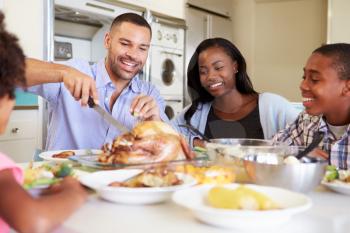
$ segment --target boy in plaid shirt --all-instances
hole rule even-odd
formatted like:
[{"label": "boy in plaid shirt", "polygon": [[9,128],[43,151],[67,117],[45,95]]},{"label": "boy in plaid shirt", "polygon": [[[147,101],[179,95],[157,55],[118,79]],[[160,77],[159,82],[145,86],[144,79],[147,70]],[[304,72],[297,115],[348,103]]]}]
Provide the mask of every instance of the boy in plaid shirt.
[{"label": "boy in plaid shirt", "polygon": [[350,44],[340,43],[322,46],[314,51],[309,58],[304,69],[303,79],[300,85],[302,100],[305,109],[291,125],[274,136],[273,140],[286,142],[290,145],[306,146],[310,144],[317,133],[323,133],[324,137],[318,148],[323,150],[321,155],[329,159],[329,163],[336,166],[341,169],[347,169],[350,165],[350,156],[348,156],[350,149],[350,129],[349,125],[350,121]]}]

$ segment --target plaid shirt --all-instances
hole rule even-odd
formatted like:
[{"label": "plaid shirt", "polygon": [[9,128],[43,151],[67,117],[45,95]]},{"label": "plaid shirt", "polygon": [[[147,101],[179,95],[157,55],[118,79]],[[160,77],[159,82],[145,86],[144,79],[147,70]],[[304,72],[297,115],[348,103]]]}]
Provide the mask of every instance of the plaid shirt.
[{"label": "plaid shirt", "polygon": [[315,132],[319,131],[324,133],[324,137],[322,141],[319,145],[319,148],[325,151],[329,154],[329,163],[336,166],[341,169],[347,169],[350,165],[350,156],[348,156],[350,149],[350,124],[345,133],[337,140],[334,134],[330,130],[327,124],[322,116],[313,116],[309,115],[305,112],[302,112],[294,122],[285,129],[276,134],[273,138],[273,141],[285,142],[289,145],[308,146],[312,142]]}]

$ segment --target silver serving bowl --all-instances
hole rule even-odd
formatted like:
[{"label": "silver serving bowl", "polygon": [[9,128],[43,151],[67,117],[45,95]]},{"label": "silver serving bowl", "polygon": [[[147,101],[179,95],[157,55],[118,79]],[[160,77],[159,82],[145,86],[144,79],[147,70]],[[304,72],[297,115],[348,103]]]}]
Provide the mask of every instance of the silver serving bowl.
[{"label": "silver serving bowl", "polygon": [[315,189],[321,181],[324,175],[327,164],[328,164],[326,160],[316,157],[310,153],[305,157],[300,160],[300,163],[287,164],[284,162],[284,158],[289,155],[294,156],[301,150],[306,149],[303,147],[287,147],[285,152],[273,154],[251,154],[244,157],[244,166],[248,175],[252,182],[260,185],[275,186],[289,189],[294,191],[307,193]]},{"label": "silver serving bowl", "polygon": [[235,169],[236,177],[236,182],[251,182],[250,178],[247,173],[244,166],[243,162],[243,158],[248,155],[254,155],[258,154],[262,155],[277,154],[282,154],[285,150],[285,145],[280,143],[276,145],[270,140],[253,139],[242,139],[224,138],[219,139],[212,139],[205,144],[209,158],[213,162],[221,165],[222,166],[227,166]]}]

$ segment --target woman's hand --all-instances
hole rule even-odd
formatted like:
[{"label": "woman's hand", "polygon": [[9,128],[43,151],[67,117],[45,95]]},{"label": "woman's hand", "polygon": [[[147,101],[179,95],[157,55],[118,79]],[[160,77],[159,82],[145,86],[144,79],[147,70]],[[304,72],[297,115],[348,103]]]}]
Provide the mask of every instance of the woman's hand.
[{"label": "woman's hand", "polygon": [[196,147],[194,146],[205,148],[205,145],[204,140],[198,139],[200,138],[197,138],[193,139],[193,147]]}]

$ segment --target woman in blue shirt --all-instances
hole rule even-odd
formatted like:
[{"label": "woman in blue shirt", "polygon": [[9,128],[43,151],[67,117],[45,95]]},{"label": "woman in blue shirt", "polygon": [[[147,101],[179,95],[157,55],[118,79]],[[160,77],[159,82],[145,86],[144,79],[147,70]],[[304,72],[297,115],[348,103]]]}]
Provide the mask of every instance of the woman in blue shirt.
[{"label": "woman in blue shirt", "polygon": [[264,93],[260,94],[255,91],[246,70],[246,63],[244,58],[238,49],[228,40],[221,38],[207,39],[200,43],[190,61],[187,74],[189,94],[193,103],[186,107],[177,117],[172,123],[183,134],[188,138],[189,142],[192,146],[202,145],[202,137],[186,128],[178,127],[182,124],[189,124],[196,128],[208,138],[270,138],[279,130],[284,128],[286,124],[293,121],[297,116],[299,112],[292,104],[282,97],[271,93]]}]

